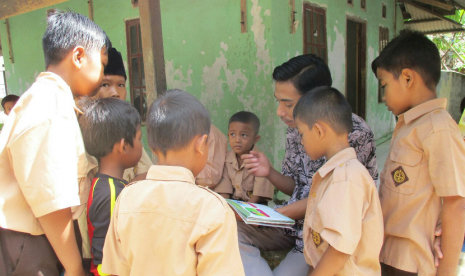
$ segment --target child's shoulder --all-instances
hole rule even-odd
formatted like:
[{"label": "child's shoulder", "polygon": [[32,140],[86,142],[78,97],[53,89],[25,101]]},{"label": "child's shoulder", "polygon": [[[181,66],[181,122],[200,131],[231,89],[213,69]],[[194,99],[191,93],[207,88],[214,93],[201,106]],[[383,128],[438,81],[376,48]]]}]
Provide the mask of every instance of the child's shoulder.
[{"label": "child's shoulder", "polygon": [[358,159],[355,158],[343,163],[336,167],[333,172],[332,177],[332,184],[345,183],[356,186],[367,192],[376,189],[376,185],[374,181],[366,168]]}]

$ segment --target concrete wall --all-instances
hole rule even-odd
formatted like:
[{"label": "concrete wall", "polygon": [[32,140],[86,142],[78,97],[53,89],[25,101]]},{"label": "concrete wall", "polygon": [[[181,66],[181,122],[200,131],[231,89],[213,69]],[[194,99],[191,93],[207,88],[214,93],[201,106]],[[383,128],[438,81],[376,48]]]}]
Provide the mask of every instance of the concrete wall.
[{"label": "concrete wall", "polygon": [[441,80],[437,88],[438,97],[443,97],[448,98],[448,104],[447,109],[455,121],[458,123],[462,114],[460,109],[460,105],[461,101],[465,98],[465,75],[463,74],[451,71],[442,71],[441,76]]},{"label": "concrete wall", "polygon": [[[226,134],[228,118],[239,110],[254,111],[262,122],[260,147],[270,158],[275,167],[279,169],[284,153],[286,127],[275,114],[277,105],[274,99],[271,75],[273,68],[292,57],[303,53],[303,0],[295,0],[297,27],[295,33],[290,34],[290,22],[291,8],[288,0],[247,0],[247,33],[240,33],[240,1],[226,1],[204,0],[161,0],[163,34],[167,82],[168,88],[180,88],[194,94],[211,112],[213,123]],[[394,38],[394,0],[384,0],[387,7],[387,19],[381,19],[382,0],[367,0],[367,10],[360,9],[360,0],[354,0],[354,6],[349,6],[341,0],[313,0],[308,3],[317,5],[326,10],[328,61],[335,87],[345,93],[346,59],[346,18],[350,17],[367,22],[367,121],[375,133],[377,139],[389,134],[391,116],[383,104],[377,101],[378,82],[369,69],[372,61],[379,53],[379,26],[390,28],[390,36]],[[41,38],[45,29],[45,8],[32,12],[10,18],[10,29],[15,59],[14,65],[5,57],[6,77],[9,93],[22,94],[33,82],[38,73],[45,69],[41,45]],[[94,0],[94,19],[108,34],[114,45],[126,60],[125,20],[138,18],[138,8],[132,8],[129,0],[114,0],[110,6],[106,0]],[[68,9],[88,15],[87,0],[71,0],[53,7],[63,9]],[[3,44],[3,52],[8,53],[5,24],[0,24],[0,34]],[[403,28],[401,14],[397,12],[397,31]]]}]

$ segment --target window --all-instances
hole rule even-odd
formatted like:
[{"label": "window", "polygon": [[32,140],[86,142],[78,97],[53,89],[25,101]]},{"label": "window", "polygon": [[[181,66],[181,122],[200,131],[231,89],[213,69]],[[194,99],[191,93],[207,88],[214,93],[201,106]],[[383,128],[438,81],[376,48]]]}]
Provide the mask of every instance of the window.
[{"label": "window", "polygon": [[347,0],[347,3],[352,6],[353,6],[353,0]]},{"label": "window", "polygon": [[314,54],[320,57],[327,63],[327,49],[326,26],[326,14],[325,10],[309,5],[304,5],[304,23],[305,21],[304,30],[304,54]]},{"label": "window", "polygon": [[366,10],[366,0],[361,0],[361,9]]},{"label": "window", "polygon": [[[389,29],[384,27],[380,27],[379,30],[379,50],[380,54],[381,52],[386,46],[389,42]],[[383,102],[384,93],[384,89],[381,88],[381,84],[379,82],[378,97],[378,101],[379,103]]]},{"label": "window", "polygon": [[386,4],[383,3],[382,6],[382,18],[385,19],[387,18],[387,9]]},{"label": "window", "polygon": [[143,57],[141,41],[140,22],[139,19],[126,21],[127,54],[128,59],[129,81],[131,101],[136,109],[139,111],[142,121],[145,121],[146,117],[147,109],[146,88]]}]

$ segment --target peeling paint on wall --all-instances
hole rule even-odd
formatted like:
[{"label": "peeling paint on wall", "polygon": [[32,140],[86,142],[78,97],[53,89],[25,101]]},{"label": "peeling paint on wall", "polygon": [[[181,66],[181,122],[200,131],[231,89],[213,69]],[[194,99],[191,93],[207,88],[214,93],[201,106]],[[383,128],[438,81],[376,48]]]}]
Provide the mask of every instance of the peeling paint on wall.
[{"label": "peeling paint on wall", "polygon": [[257,77],[258,76],[263,73],[265,81],[271,72],[271,61],[270,56],[269,49],[266,48],[266,44],[267,40],[265,38],[265,26],[262,17],[260,16],[261,6],[258,5],[258,0],[252,0],[253,5],[251,9],[251,13],[253,18],[253,23],[251,29],[254,34],[254,40],[256,44],[257,50],[256,56],[258,60],[253,63],[256,65],[257,69],[255,73]]},{"label": "peeling paint on wall", "polygon": [[346,60],[345,53],[345,42],[344,35],[338,30],[337,26],[334,26],[335,39],[333,43],[331,40],[331,36],[328,36],[328,45],[331,47],[328,54],[328,65],[331,71],[333,82],[333,86],[341,91],[345,91],[345,64],[340,61]]},{"label": "peeling paint on wall", "polygon": [[184,76],[181,65],[179,68],[174,69],[174,62],[173,60],[169,61],[166,61],[165,67],[166,77],[167,87],[180,89],[185,91],[188,90],[187,88],[192,86],[192,80],[191,76],[193,72],[190,65],[186,73],[186,76]]},{"label": "peeling paint on wall", "polygon": [[220,50],[220,55],[211,66],[204,66],[202,76],[202,85],[205,89],[201,92],[200,101],[206,105],[213,102],[219,105],[224,93],[224,89],[223,85],[227,85],[227,87],[232,94],[239,88],[243,92],[245,91],[248,81],[247,77],[242,73],[240,69],[237,69],[233,71],[228,69],[227,60],[223,52]]}]

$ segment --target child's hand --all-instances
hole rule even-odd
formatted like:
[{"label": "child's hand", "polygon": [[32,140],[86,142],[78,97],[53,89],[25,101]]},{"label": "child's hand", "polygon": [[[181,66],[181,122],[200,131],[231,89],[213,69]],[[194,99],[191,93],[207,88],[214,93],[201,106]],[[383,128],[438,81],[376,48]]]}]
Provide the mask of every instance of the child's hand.
[{"label": "child's hand", "polygon": [[264,153],[256,151],[251,151],[250,154],[245,154],[240,157],[244,160],[244,165],[248,172],[253,175],[259,177],[266,177],[270,174],[271,166],[271,165],[268,159]]},{"label": "child's hand", "polygon": [[435,264],[436,267],[439,267],[439,260],[443,258],[443,254],[441,248],[441,240],[442,230],[441,225],[438,225],[435,231],[435,239],[433,245],[434,264]]}]

